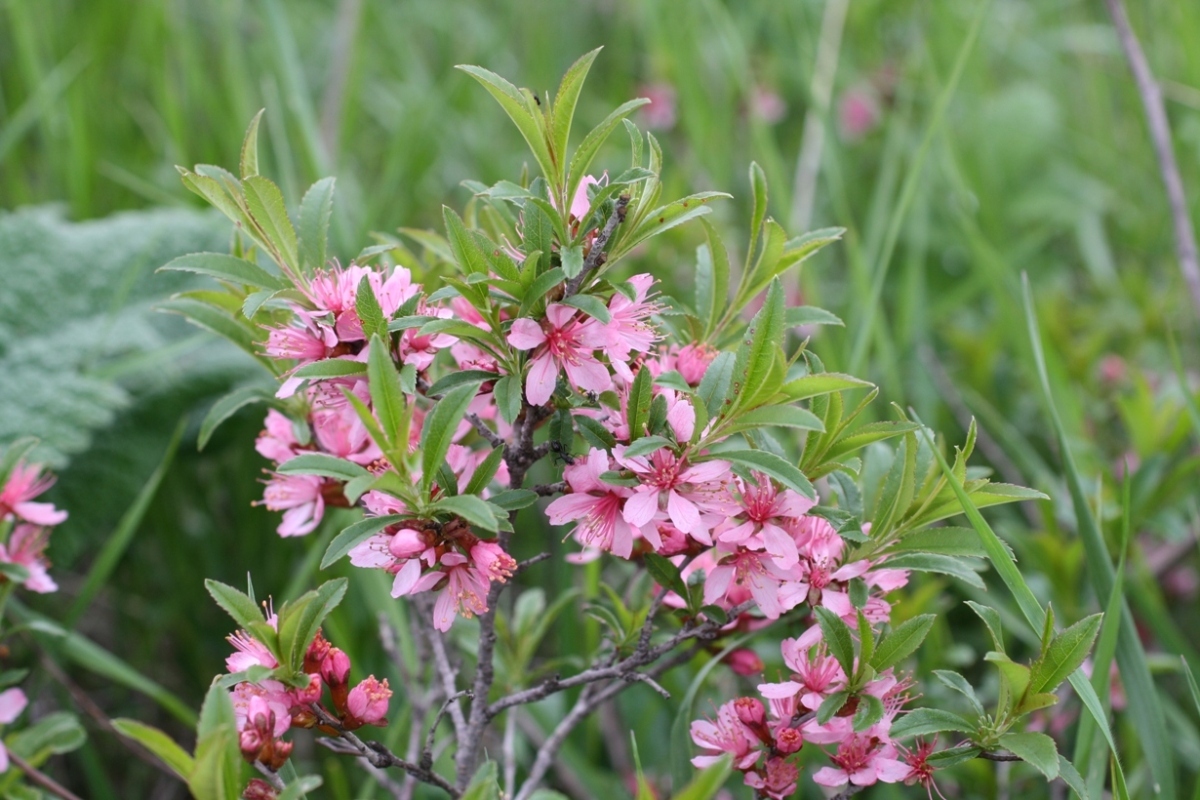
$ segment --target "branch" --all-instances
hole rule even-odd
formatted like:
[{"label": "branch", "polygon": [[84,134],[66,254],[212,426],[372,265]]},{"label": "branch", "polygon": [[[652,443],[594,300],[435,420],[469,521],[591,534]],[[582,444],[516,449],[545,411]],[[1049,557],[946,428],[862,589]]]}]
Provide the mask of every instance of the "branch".
[{"label": "branch", "polygon": [[333,717],[318,703],[313,703],[310,707],[319,720],[325,725],[335,730],[340,740],[374,767],[381,769],[395,767],[403,770],[420,781],[439,787],[448,793],[451,798],[458,798],[461,793],[445,779],[431,770],[410,762],[397,756],[381,743],[375,741],[365,742],[352,732],[345,729],[337,718]]},{"label": "branch", "polygon": [[568,487],[565,481],[548,484],[542,484],[532,487],[532,491],[543,497],[561,493],[566,491]]},{"label": "branch", "polygon": [[605,248],[610,240],[618,224],[624,221],[630,198],[629,194],[622,194],[617,199],[612,213],[609,217],[604,227],[593,242],[579,274],[568,281],[564,290],[563,299],[568,298],[578,293],[584,282],[590,273],[604,264],[607,259]]},{"label": "branch", "polygon": [[1179,265],[1196,309],[1200,312],[1200,261],[1197,256],[1196,235],[1190,219],[1182,182],[1173,149],[1169,124],[1165,110],[1161,89],[1155,80],[1140,44],[1132,28],[1122,0],[1105,1],[1140,95],[1170,205],[1175,236],[1175,243]]},{"label": "branch", "polygon": [[79,797],[31,765],[9,749],[8,756],[12,763],[33,783],[55,796],[64,800],[82,800]]}]

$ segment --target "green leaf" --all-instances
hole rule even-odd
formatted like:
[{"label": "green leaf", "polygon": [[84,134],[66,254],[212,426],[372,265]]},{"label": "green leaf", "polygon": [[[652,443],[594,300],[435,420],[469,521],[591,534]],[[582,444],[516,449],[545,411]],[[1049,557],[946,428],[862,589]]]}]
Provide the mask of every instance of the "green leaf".
[{"label": "green leaf", "polygon": [[390,344],[388,322],[371,286],[370,274],[364,274],[358,285],[356,295],[356,310],[365,338],[372,340],[378,335],[380,342],[386,342]]},{"label": "green leaf", "polygon": [[709,417],[715,417],[726,403],[735,368],[736,359],[735,354],[728,352],[722,352],[708,365],[697,391],[697,396],[706,407]]},{"label": "green leaf", "polygon": [[528,92],[523,92],[502,77],[481,67],[469,65],[457,65],[457,68],[471,75],[497,100],[524,137],[548,182],[552,185],[557,185],[555,164],[547,145],[544,116],[537,109]]},{"label": "green leaf", "polygon": [[481,249],[461,218],[453,209],[443,206],[443,218],[447,231],[449,244],[455,261],[466,275],[479,274],[487,275],[489,271],[489,263],[485,252]]},{"label": "green leaf", "polygon": [[603,324],[608,324],[611,320],[611,315],[608,308],[599,298],[589,295],[575,295],[561,301],[562,304],[579,309]]},{"label": "green leaf", "polygon": [[889,548],[889,552],[895,553],[914,552],[932,553],[947,556],[978,558],[987,558],[987,552],[980,541],[978,534],[973,529],[947,526],[936,527],[904,534],[902,539]]},{"label": "green leaf", "polygon": [[29,579],[31,573],[28,568],[23,565],[13,562],[0,562],[0,574],[15,584],[20,584]]},{"label": "green leaf", "polygon": [[772,283],[763,306],[751,322],[737,351],[730,390],[734,398],[730,411],[751,405],[756,397],[773,395],[779,388],[771,385],[766,381],[782,346],[784,309],[783,289],[777,280]]},{"label": "green leaf", "polygon": [[318,453],[307,453],[295,457],[279,465],[276,469],[278,473],[286,475],[315,475],[345,481],[371,474],[363,467],[353,462],[330,455]]},{"label": "green leaf", "polygon": [[862,732],[874,725],[883,718],[885,711],[882,701],[873,695],[863,693],[858,695],[859,705],[852,718],[852,727],[855,732]]},{"label": "green leaf", "polygon": [[229,255],[216,253],[194,253],[176,258],[159,268],[159,271],[181,271],[204,275],[239,286],[251,286],[267,290],[277,290],[290,286],[284,280],[267,272],[252,262]]},{"label": "green leaf", "polygon": [[1090,796],[1085,781],[1073,763],[1060,754],[1058,757],[1059,777],[1063,779],[1077,796],[1083,800],[1089,800]]},{"label": "green leaf", "polygon": [[850,695],[848,691],[841,690],[826,697],[818,707],[816,719],[819,725],[823,725],[831,719],[845,706],[849,699]]},{"label": "green leaf", "polygon": [[758,408],[736,417],[735,424],[731,426],[730,432],[759,427],[783,427],[801,430],[812,430],[821,432],[825,430],[823,421],[809,411],[789,405],[771,405]]},{"label": "green leaf", "polygon": [[709,191],[690,195],[654,209],[645,213],[643,220],[633,232],[621,238],[615,251],[608,263],[614,262],[642,242],[691,220],[712,213],[708,203],[711,199],[732,197],[728,193]]},{"label": "green leaf", "polygon": [[214,432],[221,424],[243,407],[254,403],[270,401],[270,394],[261,387],[250,386],[236,389],[215,402],[206,415],[201,425],[197,441],[198,450],[203,450]]},{"label": "green leaf", "polygon": [[561,252],[562,269],[566,277],[570,279],[577,277],[583,271],[584,259],[582,245],[576,245],[563,248]]},{"label": "green leaf", "polygon": [[48,714],[8,738],[8,748],[14,753],[33,763],[41,763],[52,755],[68,753],[82,747],[87,739],[87,734],[75,715],[71,713],[59,711]]},{"label": "green leaf", "polygon": [[798,467],[773,453],[757,450],[726,450],[713,453],[705,457],[705,460],[720,459],[744,466],[767,475],[806,498],[815,500],[817,495],[811,484]]},{"label": "green leaf", "polygon": [[259,171],[257,139],[261,119],[266,109],[260,109],[253,118],[245,135],[241,151],[240,166],[241,174],[243,179],[258,175]]},{"label": "green leaf", "polygon": [[476,495],[458,495],[440,498],[431,508],[435,512],[455,515],[482,529],[495,533],[498,529],[497,520],[488,503]]},{"label": "green leaf", "polygon": [[343,358],[329,358],[331,359],[318,360],[302,366],[290,374],[292,377],[319,380],[324,379],[366,375],[368,371],[368,365],[362,362]]},{"label": "green leaf", "polygon": [[208,578],[205,582],[205,587],[216,603],[243,629],[249,630],[256,623],[265,623],[265,618],[261,609],[249,596],[233,587]]},{"label": "green leaf", "polygon": [[663,588],[671,590],[685,600],[689,597],[687,587],[678,567],[672,562],[664,557],[654,553],[648,553],[642,558],[650,576]]},{"label": "green leaf", "polygon": [[653,377],[648,369],[640,369],[631,387],[626,409],[629,432],[629,439],[631,443],[635,441],[646,434],[646,425],[649,419],[650,409],[653,398]]},{"label": "green leaf", "polygon": [[955,731],[973,735],[976,731],[976,724],[959,715],[941,709],[921,708],[906,713],[898,718],[892,725],[890,735],[894,740],[914,736],[922,736],[942,732]]},{"label": "green leaf", "polygon": [[283,792],[279,794],[278,800],[299,800],[304,797],[306,793],[315,790],[323,785],[323,778],[311,775],[297,778],[289,782]]},{"label": "green leaf", "polygon": [[[400,436],[406,426],[406,409],[407,403],[400,385],[398,373],[390,351],[390,340],[386,341],[376,333],[370,336],[370,352],[368,358],[368,380],[373,409],[387,440],[386,444],[394,449],[403,450],[408,447],[407,436]],[[442,463],[440,458],[433,470]]]},{"label": "green leaf", "polygon": [[844,326],[844,322],[838,317],[827,310],[811,306],[788,307],[785,316],[785,327],[790,328],[811,325],[831,325]]},{"label": "green leaf", "polygon": [[427,391],[427,395],[432,397],[443,394],[450,389],[464,384],[471,383],[479,384],[488,381],[497,379],[497,373],[484,370],[462,370],[447,374],[435,382]]},{"label": "green leaf", "polygon": [[830,653],[834,656],[846,675],[852,675],[854,670],[855,653],[850,629],[842,619],[835,613],[824,607],[817,607],[815,611],[824,639],[829,648]]},{"label": "green leaf", "polygon": [[671,442],[661,436],[654,435],[650,436],[644,436],[626,448],[623,456],[631,458],[648,455],[664,447],[671,447]]},{"label": "green leaf", "polygon": [[191,323],[224,337],[257,359],[262,359],[256,341],[258,334],[253,330],[212,305],[190,297],[176,297],[158,304],[160,310],[182,315]]},{"label": "green leaf", "polygon": [[868,382],[851,376],[838,373],[831,373],[824,372],[807,375],[785,383],[780,390],[791,402],[837,392],[873,386]]},{"label": "green leaf", "polygon": [[408,518],[402,515],[387,515],[365,518],[342,530],[330,543],[320,563],[320,568],[324,570],[349,553],[353,548],[390,525],[400,522]]},{"label": "green leaf", "polygon": [[934,670],[933,674],[945,685],[963,695],[971,705],[972,709],[978,717],[983,717],[985,711],[970,683],[959,673],[949,670]]},{"label": "green leaf", "polygon": [[238,745],[237,728],[229,693],[214,682],[205,699],[196,749],[194,768],[188,780],[188,788],[196,800],[237,800],[242,788],[242,761]]},{"label": "green leaf", "polygon": [[523,391],[519,377],[510,375],[499,378],[494,385],[493,396],[502,419],[510,425],[514,422],[521,409]]},{"label": "green leaf", "polygon": [[159,729],[132,719],[116,718],[112,720],[113,727],[121,734],[137,742],[156,756],[178,776],[185,781],[194,769],[194,759],[170,737]]},{"label": "green leaf", "polygon": [[470,383],[455,388],[446,393],[425,418],[421,436],[422,466],[421,489],[424,494],[428,494],[437,470],[445,459],[453,440],[457,428],[464,416],[470,403],[476,395],[480,384]]},{"label": "green leaf", "polygon": [[581,434],[594,447],[602,449],[611,449],[616,443],[615,437],[600,423],[594,419],[581,415],[575,415],[574,420]]},{"label": "green leaf", "polygon": [[487,503],[493,506],[497,506],[507,511],[519,510],[534,504],[538,498],[537,493],[527,489],[513,489],[498,493],[488,498]]},{"label": "green leaf", "polygon": [[980,618],[985,624],[991,637],[996,651],[1001,653],[1005,652],[1003,640],[1003,632],[1000,614],[993,608],[968,600],[967,604]]},{"label": "green leaf", "polygon": [[935,614],[924,614],[908,620],[896,627],[880,640],[870,661],[870,665],[878,672],[882,672],[891,667],[895,666],[919,647],[929,632],[936,618]]},{"label": "green leaf", "polygon": [[891,568],[941,573],[955,577],[978,589],[986,589],[986,586],[971,562],[960,557],[949,556],[927,553],[904,553],[888,559],[887,566]]},{"label": "green leaf", "polygon": [[281,608],[279,615],[279,640],[284,663],[295,672],[301,672],[306,652],[328,614],[339,604],[345,595],[348,583],[347,578],[337,578],[325,583],[315,591],[311,591]]},{"label": "green leaf", "polygon": [[1095,614],[1081,620],[1054,637],[1047,649],[1034,665],[1029,686],[1030,693],[1037,693],[1048,690],[1052,691],[1072,673],[1083,664],[1099,631],[1104,614]]},{"label": "green leaf", "polygon": [[314,183],[305,194],[301,202],[299,214],[299,245],[301,264],[308,271],[324,269],[327,257],[327,244],[335,191],[335,178],[327,177]]},{"label": "green leaf", "polygon": [[730,262],[727,250],[715,227],[707,219],[702,219],[708,243],[697,248],[697,268],[695,298],[695,306],[703,327],[702,341],[714,333],[719,322],[726,311],[729,301]]},{"label": "green leaf", "polygon": [[259,224],[270,243],[274,245],[283,261],[283,266],[292,267],[298,264],[298,253],[296,233],[288,216],[282,194],[277,186],[265,177],[255,175],[245,179],[243,183],[247,205],[254,220]]},{"label": "green leaf", "polygon": [[1010,732],[999,737],[999,744],[1042,772],[1047,780],[1054,780],[1059,774],[1059,756],[1053,739],[1046,734],[1033,732],[1015,733]]},{"label": "green leaf", "polygon": [[504,447],[497,447],[489,452],[487,456],[474,471],[462,493],[468,495],[478,495],[488,487],[498,471],[504,456]]},{"label": "green leaf", "polygon": [[[565,73],[554,99],[551,116],[552,152],[558,164],[566,166],[566,155],[572,122],[580,92],[593,62],[602,48],[596,48],[579,58]],[[567,202],[573,195],[575,186],[569,185],[565,187]]]},{"label": "green leaf", "polygon": [[998,707],[1001,714],[1006,715],[1018,707],[1025,695],[1028,687],[1031,671],[1029,667],[1015,662],[1005,654],[993,651],[985,654],[985,660],[996,664],[1000,672],[1000,689],[998,703]]},{"label": "green leaf", "polygon": [[825,454],[826,459],[832,461],[840,460],[844,456],[874,442],[882,441],[893,437],[918,430],[920,426],[916,423],[900,421],[883,421],[864,425],[838,439]]}]

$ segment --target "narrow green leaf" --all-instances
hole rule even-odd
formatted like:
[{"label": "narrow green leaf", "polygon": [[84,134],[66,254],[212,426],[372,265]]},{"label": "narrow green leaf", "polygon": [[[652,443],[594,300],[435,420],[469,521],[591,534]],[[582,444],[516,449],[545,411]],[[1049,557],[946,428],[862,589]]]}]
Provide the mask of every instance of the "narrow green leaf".
[{"label": "narrow green leaf", "polygon": [[408,518],[401,515],[386,515],[375,517],[367,517],[342,530],[330,543],[320,563],[320,569],[326,569],[346,555],[355,547],[389,526],[401,522]]},{"label": "narrow green leaf", "polygon": [[308,593],[282,608],[279,615],[279,640],[284,663],[295,672],[301,671],[305,654],[327,616],[343,600],[348,584],[347,578],[336,578],[325,583],[316,590]]},{"label": "narrow green leaf", "polygon": [[[587,172],[594,157],[604,142],[620,122],[638,108],[651,102],[648,98],[640,98],[624,103],[612,112],[599,124],[588,133],[575,151],[571,159],[567,184],[567,195],[571,197]],[[546,254],[550,251],[543,249]]]},{"label": "narrow green leaf", "polygon": [[985,589],[986,585],[975,568],[972,568],[972,562],[959,557],[927,553],[905,553],[893,557],[886,562],[889,568],[941,573],[955,577],[978,589]]},{"label": "narrow green leaf", "polygon": [[502,419],[510,425],[514,422],[521,409],[523,390],[518,376],[503,376],[494,383],[493,396]]},{"label": "narrow green leaf", "polygon": [[260,109],[253,118],[245,135],[241,151],[240,164],[241,175],[243,179],[259,175],[259,169],[257,139],[261,119],[266,109]]},{"label": "narrow green leaf", "polygon": [[353,462],[326,454],[318,453],[307,453],[295,457],[279,465],[275,470],[281,474],[290,475],[315,475],[345,481],[371,474],[363,467]]},{"label": "narrow green leaf", "polygon": [[773,395],[779,387],[767,384],[767,378],[782,346],[784,308],[783,289],[777,280],[772,284],[762,308],[755,316],[747,330],[737,351],[730,392],[735,399],[728,413],[751,404],[756,397]]},{"label": "narrow green leaf", "polygon": [[206,579],[205,586],[210,595],[219,606],[230,615],[241,629],[249,629],[257,622],[266,622],[262,611],[249,596],[233,587],[211,579]]},{"label": "narrow green leaf", "polygon": [[823,638],[829,648],[830,654],[834,656],[846,675],[853,675],[854,669],[855,653],[850,629],[842,619],[835,613],[824,607],[814,609],[822,632]]},{"label": "narrow green leaf", "polygon": [[408,447],[407,441],[401,441],[400,434],[405,424],[406,400],[400,386],[398,373],[390,351],[390,339],[386,340],[377,333],[371,335],[367,369],[370,394],[375,414],[391,448],[403,449]]},{"label": "narrow green leaf", "polygon": [[1009,732],[999,737],[999,744],[1041,771],[1047,780],[1054,780],[1059,774],[1059,756],[1053,739],[1046,734],[1033,732],[1013,733]]},{"label": "narrow green leaf", "polygon": [[950,731],[974,734],[976,730],[976,724],[961,716],[947,710],[928,708],[920,708],[908,712],[897,719],[891,727],[890,734],[893,739],[898,739]]},{"label": "narrow green leaf", "polygon": [[678,567],[669,560],[655,553],[648,553],[642,558],[650,576],[662,587],[676,593],[680,598],[687,599],[688,595],[687,587]]},{"label": "narrow green leaf", "polygon": [[780,390],[792,402],[831,393],[873,386],[869,382],[847,375],[823,372],[808,375],[785,383]]},{"label": "narrow green leaf", "polygon": [[437,470],[445,459],[457,428],[479,388],[479,384],[469,383],[455,388],[446,393],[425,418],[421,436],[422,466],[421,489],[424,494],[428,494]]},{"label": "narrow green leaf", "polygon": [[653,377],[648,369],[640,369],[631,387],[627,405],[627,419],[629,431],[629,439],[631,443],[646,434],[646,424],[649,419],[650,409],[653,398]]},{"label": "narrow green leaf", "polygon": [[356,294],[356,313],[360,321],[364,337],[372,341],[377,336],[381,342],[391,343],[388,337],[388,322],[372,288],[369,274],[364,274],[359,283]]},{"label": "narrow green leaf", "polygon": [[817,496],[814,488],[797,466],[773,453],[757,450],[727,450],[712,453],[710,458],[725,460],[765,474],[779,481],[780,483],[807,498],[815,500]]},{"label": "narrow green leaf", "polygon": [[1000,614],[993,608],[968,600],[967,604],[980,618],[985,624],[991,637],[996,651],[1003,653],[1005,652]]},{"label": "narrow green leaf", "polygon": [[294,268],[298,263],[298,248],[296,234],[288,215],[280,189],[271,181],[259,174],[245,179],[243,183],[247,205],[253,218],[263,230],[270,243],[274,245],[283,261],[282,267]]},{"label": "narrow green leaf", "polygon": [[611,320],[611,315],[607,307],[599,298],[589,295],[575,295],[562,301],[562,304],[579,309],[603,324],[608,324]]},{"label": "narrow green leaf", "polygon": [[[565,174],[566,156],[572,122],[580,93],[590,68],[601,48],[596,48],[579,58],[565,73],[554,99],[551,118],[552,154],[557,164],[562,165],[564,174],[560,177],[565,181],[570,177]],[[573,194],[575,186],[565,186],[565,199],[568,203]]]},{"label": "narrow green leaf", "polygon": [[291,377],[319,380],[333,378],[366,375],[368,371],[367,363],[343,358],[331,358],[312,362],[303,366],[291,373]]},{"label": "narrow green leaf", "polygon": [[919,647],[929,632],[936,618],[935,614],[924,614],[905,621],[882,638],[877,645],[873,656],[870,660],[870,665],[878,672],[882,672],[891,667],[895,666]]},{"label": "narrow green leaf", "polygon": [[314,183],[305,194],[301,202],[299,216],[299,244],[301,264],[309,272],[324,268],[327,260],[327,247],[329,228],[332,215],[335,190],[335,178],[327,177]]},{"label": "narrow green leaf", "polygon": [[547,181],[557,186],[555,165],[547,145],[544,116],[538,111],[527,92],[523,92],[502,77],[481,67],[469,65],[457,65],[457,68],[472,76],[497,100],[526,140]]},{"label": "narrow green leaf", "polygon": [[251,286],[266,290],[275,290],[286,288],[289,284],[280,278],[269,273],[252,262],[226,254],[212,253],[195,253],[178,257],[159,268],[159,271],[181,271],[204,275],[239,286]]},{"label": "narrow green leaf", "polygon": [[697,391],[697,396],[705,406],[710,417],[715,417],[726,403],[735,368],[735,354],[728,352],[722,352],[708,365]]},{"label": "narrow green leaf", "polygon": [[1034,693],[1052,691],[1072,673],[1081,666],[1088,655],[1099,631],[1104,614],[1095,614],[1081,620],[1054,637],[1049,646],[1036,663],[1030,681],[1029,692]]},{"label": "narrow green leaf", "polygon": [[112,720],[113,727],[121,734],[137,742],[156,756],[180,778],[186,781],[194,767],[194,759],[170,737],[159,729],[132,719],[116,718]]},{"label": "narrow green leaf", "polygon": [[460,517],[473,525],[493,533],[498,530],[497,520],[488,503],[476,495],[458,495],[440,498],[431,508],[436,512],[450,514]]}]

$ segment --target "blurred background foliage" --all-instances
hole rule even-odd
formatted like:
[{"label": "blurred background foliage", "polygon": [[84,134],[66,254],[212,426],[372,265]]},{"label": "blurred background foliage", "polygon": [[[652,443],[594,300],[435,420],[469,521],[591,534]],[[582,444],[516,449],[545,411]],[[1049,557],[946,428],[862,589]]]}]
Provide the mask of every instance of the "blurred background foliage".
[{"label": "blurred background foliage", "polygon": [[[667,193],[719,188],[736,196],[715,210],[728,238],[749,213],[747,165],[757,159],[771,180],[770,212],[790,230],[845,225],[848,239],[809,264],[792,292],[841,315],[847,327],[822,330],[813,344],[830,369],[857,371],[956,443],[974,414],[984,429],[975,463],[1051,494],[1056,501],[993,515],[1036,591],[1070,621],[1104,604],[1092,596],[1021,313],[1020,273],[1032,280],[1056,402],[1111,544],[1120,526],[1119,479],[1131,480],[1128,594],[1163,692],[1186,698],[1177,655],[1197,661],[1197,381],[1200,333],[1174,258],[1168,208],[1133,83],[1101,4],[1076,0],[994,0],[943,118],[937,109],[977,2],[622,0],[479,2],[352,0],[0,0],[0,362],[0,444],[26,433],[44,438],[40,456],[62,472],[52,500],[71,511],[51,550],[62,592],[26,600],[33,609],[58,617],[78,604],[80,631],[193,707],[223,663],[228,622],[203,594],[203,576],[239,584],[248,568],[261,591],[287,598],[313,582],[322,539],[278,540],[273,515],[253,506],[264,461],[252,451],[262,411],[240,413],[199,453],[194,438],[207,404],[236,384],[263,380],[243,356],[151,307],[188,279],[152,271],[179,253],[228,247],[229,230],[186,194],[173,165],[234,164],[246,122],[265,106],[265,168],[293,203],[315,178],[337,175],[334,252],[345,259],[397,228],[438,226],[441,206],[468,200],[460,180],[514,178],[526,160],[523,143],[490,98],[452,65],[474,62],[543,92],[581,52],[605,45],[579,108],[582,126],[634,95],[654,100],[638,120],[664,143]],[[626,731],[634,729],[651,779],[666,775],[673,708],[647,689],[636,689],[571,741],[558,782],[575,793],[618,797],[632,766]],[[1166,96],[1182,172],[1197,219],[1200,176],[1200,4],[1174,0],[1129,7]],[[37,670],[35,714],[72,702],[67,685],[83,688],[106,714],[139,717],[188,738],[182,715],[80,667],[77,651],[55,639],[19,639],[12,658],[38,657],[63,665],[68,684]],[[180,791],[96,726],[85,750],[46,768],[90,797],[181,797]],[[397,679],[376,648],[378,612],[402,624],[405,610],[363,575],[329,630],[364,668]],[[955,607],[924,649],[923,668],[972,665],[986,648],[975,623]],[[686,297],[699,230],[681,229],[641,261]],[[1200,758],[1196,716],[1188,702],[1165,704],[1184,792],[1192,791]],[[956,768],[950,789],[988,798],[1025,787],[1030,775],[975,763]],[[594,598],[602,567],[565,571],[558,557],[528,573],[552,597],[576,584]],[[823,135],[815,191],[796,178],[807,115]],[[337,758],[307,752],[327,769],[330,798],[371,797]],[[555,625],[553,649],[577,658],[599,634],[595,623]],[[948,610],[939,581],[919,580],[904,613]],[[1134,788],[1146,788],[1139,744],[1118,713],[1118,731]],[[565,547],[530,516],[522,555]],[[733,696],[741,679],[721,667],[708,678],[716,693]],[[544,729],[554,717],[553,701],[533,709],[526,727]],[[770,676],[779,668],[777,647],[761,645]],[[667,687],[681,697],[694,673],[682,672]],[[813,75],[822,45],[836,71]],[[884,274],[878,307],[868,301],[873,280]],[[1010,599],[993,591],[984,599],[1005,611]],[[181,418],[186,428],[177,452],[170,445]]]}]

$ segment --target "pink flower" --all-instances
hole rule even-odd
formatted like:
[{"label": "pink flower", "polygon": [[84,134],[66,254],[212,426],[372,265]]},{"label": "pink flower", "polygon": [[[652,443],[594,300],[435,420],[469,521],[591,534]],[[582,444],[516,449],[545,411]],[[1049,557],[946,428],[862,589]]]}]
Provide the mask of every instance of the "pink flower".
[{"label": "pink flower", "polygon": [[501,547],[497,542],[485,541],[480,541],[470,548],[470,557],[476,570],[491,582],[505,583],[513,574],[517,565],[515,560],[507,553]]},{"label": "pink flower", "polygon": [[17,525],[11,534],[8,543],[0,543],[0,562],[16,564],[24,567],[29,573],[21,585],[33,592],[42,593],[50,593],[57,590],[57,585],[48,574],[49,562],[43,555],[48,543],[49,528],[22,523]]},{"label": "pink flower", "polygon": [[282,683],[272,680],[265,680],[258,684],[246,682],[239,683],[231,693],[231,700],[234,707],[236,723],[239,731],[253,730],[259,733],[264,740],[279,737],[289,729],[291,724],[290,704],[287,691]]},{"label": "pink flower", "polygon": [[705,343],[693,343],[684,347],[678,352],[676,362],[676,369],[688,384],[694,386],[699,384],[708,367],[718,354],[717,349]]},{"label": "pink flower", "polygon": [[58,510],[51,503],[35,503],[30,501],[50,488],[54,482],[54,478],[48,475],[41,476],[42,465],[18,462],[13,468],[0,494],[0,520],[7,519],[13,515],[27,522],[43,526],[53,526],[62,523],[68,516],[67,512]]},{"label": "pink flower", "polygon": [[838,111],[839,125],[843,138],[850,141],[857,140],[872,130],[878,123],[881,116],[879,102],[873,89],[868,85],[863,85],[846,92],[840,100]]},{"label": "pink flower", "polygon": [[654,281],[650,274],[638,274],[627,280],[635,289],[635,299],[632,300],[620,292],[615,292],[609,303],[611,321],[604,326],[610,338],[604,349],[614,369],[627,381],[632,381],[633,377],[627,364],[633,351],[647,352],[659,338],[658,332],[650,322],[650,317],[660,309],[658,304],[647,300],[647,294]]},{"label": "pink flower", "polygon": [[386,679],[380,682],[372,675],[350,690],[347,700],[347,709],[351,716],[360,723],[379,726],[385,725],[389,701],[392,695]]},{"label": "pink flower", "polygon": [[667,83],[655,83],[642,86],[637,92],[640,96],[650,100],[650,103],[641,109],[642,120],[645,127],[651,130],[666,130],[675,126],[677,117],[676,106],[676,93],[674,87]]},{"label": "pink flower", "polygon": [[[577,221],[583,221],[591,210],[591,202],[588,195],[588,187],[595,185],[602,185],[601,181],[591,175],[585,175],[578,185],[569,209],[569,215]],[[604,184],[608,183],[606,178]]]},{"label": "pink flower", "polygon": [[815,711],[827,697],[844,684],[846,676],[838,662],[830,655],[824,643],[820,641],[820,628],[814,626],[799,638],[784,640],[781,649],[786,665],[793,670],[792,681],[777,684],[763,684],[758,687],[760,692],[768,698],[785,697],[799,695],[799,703],[807,709]]},{"label": "pink flower", "polygon": [[[469,563],[467,557],[455,552],[443,555],[440,562],[445,568],[446,585],[439,595],[434,608],[434,627],[443,632],[449,630],[457,614],[469,619],[487,611],[486,599],[490,584],[486,576]],[[412,592],[427,590],[422,583],[418,582]],[[435,571],[424,577],[442,578]]]},{"label": "pink flower", "polygon": [[304,363],[327,358],[338,343],[336,333],[328,327],[321,327],[313,321],[311,314],[297,310],[295,320],[301,326],[291,325],[270,330],[264,350],[269,357],[287,359],[296,359]]},{"label": "pink flower", "polygon": [[259,454],[277,463],[282,463],[297,455],[299,443],[295,436],[293,421],[275,409],[269,409],[265,421],[265,427],[256,441],[255,447]]},{"label": "pink flower", "polygon": [[578,388],[596,392],[604,391],[612,387],[608,369],[595,358],[594,351],[606,345],[609,337],[607,331],[598,321],[591,319],[582,322],[575,319],[576,309],[559,304],[552,304],[547,307],[544,326],[529,318],[516,319],[508,336],[509,344],[520,350],[537,349],[532,361],[526,383],[526,396],[532,405],[544,405],[553,394],[559,374],[565,370],[571,383]]},{"label": "pink flower", "polygon": [[911,771],[910,766],[896,758],[897,752],[895,746],[889,742],[885,743],[873,736],[854,734],[840,745],[836,755],[830,757],[837,767],[824,767],[813,775],[814,782],[827,787],[837,787],[849,783],[858,786],[870,786],[877,782],[894,783],[907,779]]},{"label": "pink flower", "polygon": [[314,530],[323,518],[325,503],[322,491],[324,481],[321,477],[309,475],[287,475],[273,474],[266,487],[262,504],[272,511],[285,511],[283,519],[276,532],[282,537],[301,536]]},{"label": "pink flower", "polygon": [[727,522],[730,527],[717,534],[716,539],[725,544],[734,544],[754,550],[766,550],[780,568],[786,571],[799,563],[799,554],[793,535],[782,527],[803,517],[816,503],[790,490],[779,490],[769,477],[760,473],[754,473],[756,484],[737,478],[734,482],[736,492],[740,497],[741,511]]},{"label": "pink flower", "polygon": [[698,768],[703,768],[719,761],[725,752],[733,755],[735,768],[744,770],[755,764],[761,754],[755,747],[757,740],[746,726],[739,718],[733,700],[722,705],[718,710],[717,720],[693,720],[690,731],[693,742],[699,747],[707,752],[691,759],[691,763]]},{"label": "pink flower", "polygon": [[643,529],[663,511],[675,527],[706,544],[713,544],[709,535],[710,525],[700,516],[704,506],[716,501],[720,486],[712,484],[729,474],[730,468],[726,461],[712,461],[691,465],[665,448],[656,451],[647,456],[625,457],[625,446],[617,446],[613,452],[618,463],[635,474],[642,483],[627,501],[623,511],[624,518],[629,524]]},{"label": "pink flower", "polygon": [[704,595],[705,604],[716,603],[723,600],[730,605],[738,604],[736,599],[742,592],[749,593],[767,619],[777,619],[783,611],[788,610],[801,602],[801,598],[789,599],[789,595],[781,595],[781,585],[791,577],[776,567],[773,560],[749,551],[740,551],[720,563],[709,571],[705,584]]},{"label": "pink flower", "polygon": [[[8,724],[14,721],[23,711],[27,705],[27,697],[20,688],[13,687],[0,693],[0,724]],[[2,741],[0,741],[0,773],[7,771],[9,766],[9,759],[7,750]]]},{"label": "pink flower", "polygon": [[254,666],[261,666],[270,669],[274,669],[279,666],[278,662],[267,647],[245,631],[240,630],[226,638],[237,651],[226,658],[226,667],[230,673],[242,672]]},{"label": "pink flower", "polygon": [[764,669],[763,661],[754,651],[747,648],[738,648],[727,655],[725,661],[735,673],[744,676],[761,675]]},{"label": "pink flower", "polygon": [[634,537],[640,532],[621,516],[622,505],[631,493],[629,489],[610,485],[600,480],[600,475],[610,468],[608,455],[604,450],[593,448],[586,459],[564,469],[564,476],[572,491],[551,502],[546,511],[551,524],[562,525],[572,521],[578,521],[573,532],[576,538],[583,546],[600,548],[627,560],[631,555]]},{"label": "pink flower", "polygon": [[747,773],[745,777],[745,784],[757,790],[773,800],[783,800],[792,796],[796,790],[799,773],[799,767],[783,758],[775,757],[769,760],[763,769]]}]

